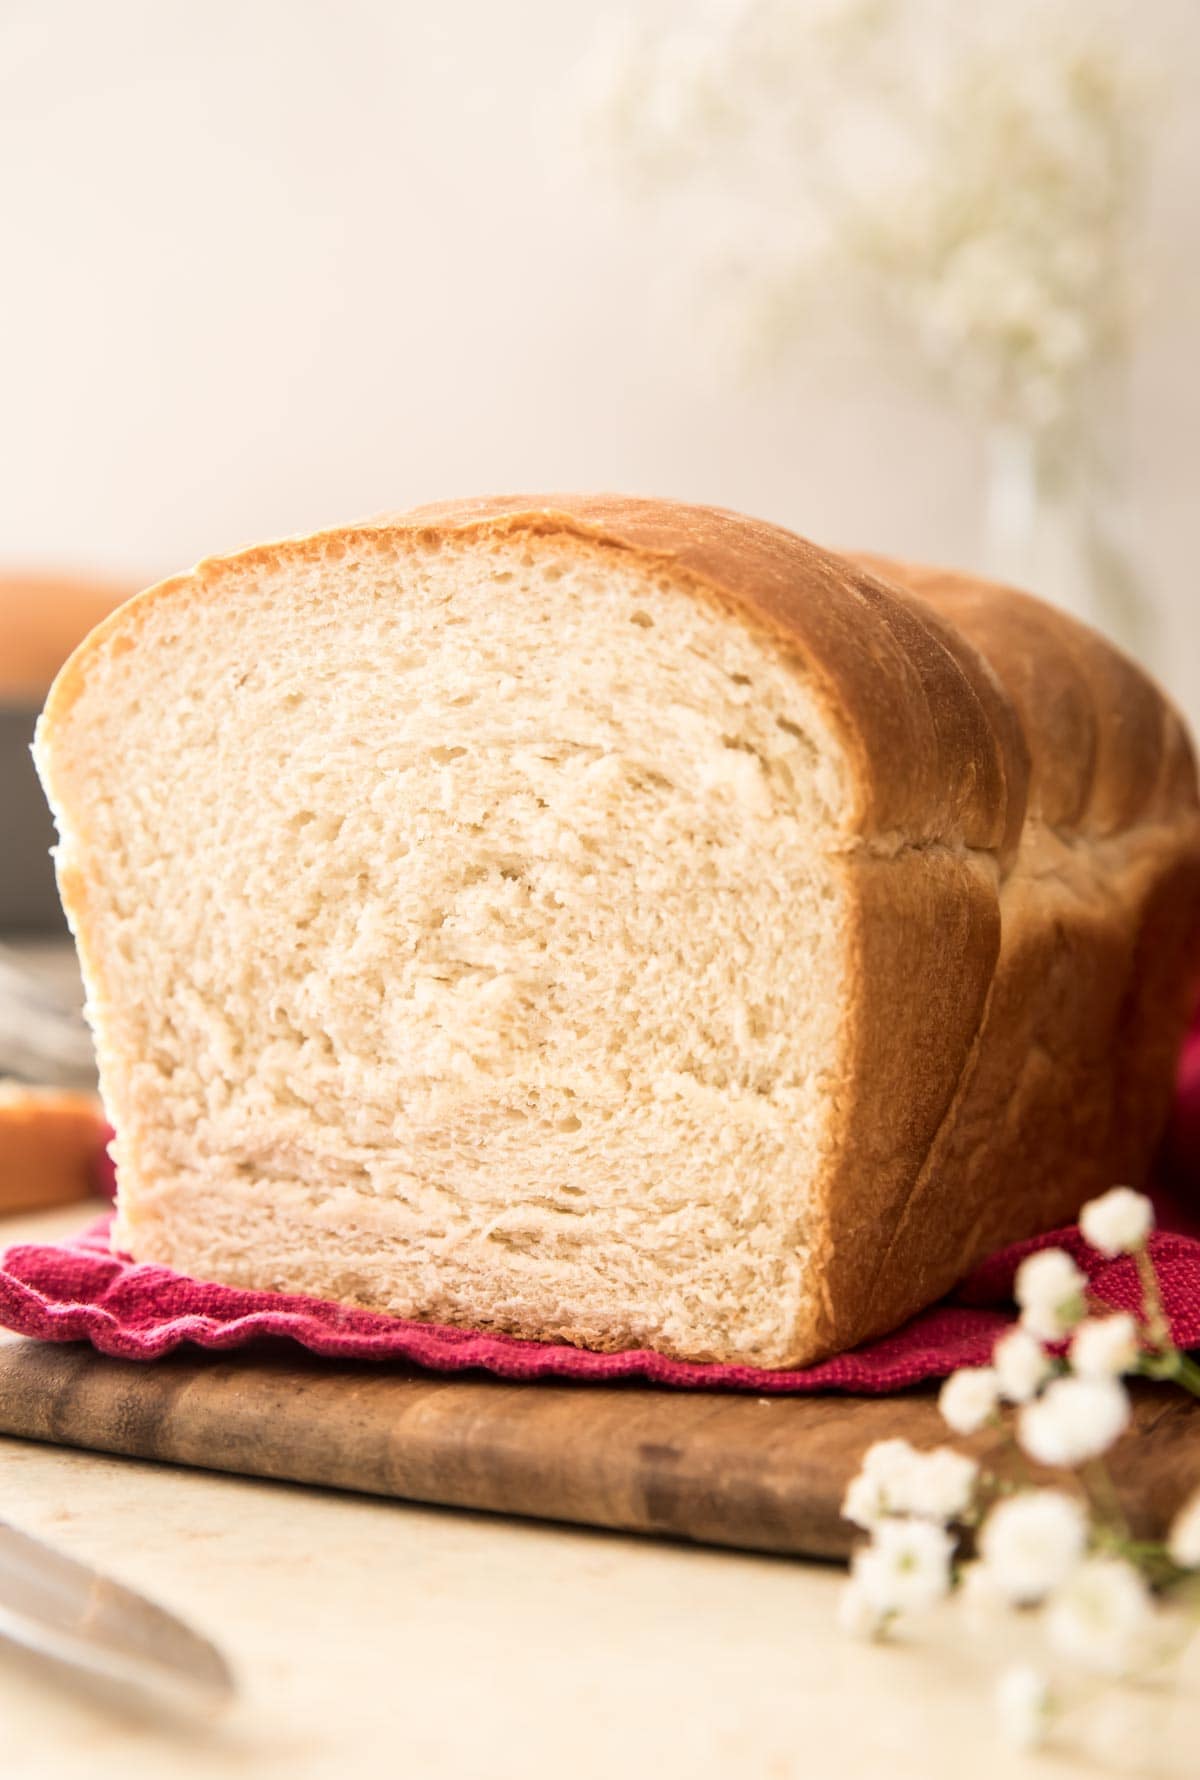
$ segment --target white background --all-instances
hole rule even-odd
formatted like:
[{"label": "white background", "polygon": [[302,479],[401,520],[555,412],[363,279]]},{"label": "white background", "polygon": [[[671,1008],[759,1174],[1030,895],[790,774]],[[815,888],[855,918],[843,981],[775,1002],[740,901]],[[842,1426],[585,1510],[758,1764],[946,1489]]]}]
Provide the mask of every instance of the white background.
[{"label": "white background", "polygon": [[[714,359],[708,332],[663,269],[674,255],[671,218],[636,213],[576,162],[569,144],[582,63],[610,8],[591,0],[290,1],[0,0],[0,563],[99,567],[145,579],[247,540],[443,495],[520,488],[608,487],[717,501],[774,518],[819,539],[971,565],[979,553],[980,455],[974,432],[903,382],[822,350],[770,387],[745,385]],[[1161,126],[1146,259],[1156,293],[1134,370],[1132,418],[1140,563],[1160,616],[1152,664],[1200,718],[1200,617],[1195,570],[1200,382],[1200,8],[1193,0],[1141,0],[1137,31],[1175,69],[1179,96]]]}]

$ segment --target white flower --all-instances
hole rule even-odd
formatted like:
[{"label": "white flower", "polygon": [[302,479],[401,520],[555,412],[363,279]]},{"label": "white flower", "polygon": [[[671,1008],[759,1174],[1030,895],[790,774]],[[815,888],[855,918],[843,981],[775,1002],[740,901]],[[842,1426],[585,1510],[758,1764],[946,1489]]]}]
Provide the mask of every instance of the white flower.
[{"label": "white flower", "polygon": [[992,1509],[980,1533],[979,1548],[987,1580],[1013,1604],[1033,1604],[1063,1583],[1084,1554],[1087,1537],[1087,1518],[1078,1501],[1060,1491],[1052,1489],[1032,1489],[1008,1498]]},{"label": "white flower", "polygon": [[887,1515],[888,1507],[881,1482],[863,1470],[852,1478],[841,1504],[841,1516],[864,1530],[870,1531]]},{"label": "white flower", "polygon": [[971,1504],[979,1468],[974,1460],[950,1447],[940,1447],[926,1452],[915,1453],[912,1463],[901,1482],[900,1499],[902,1510],[906,1513],[942,1524],[959,1518]]},{"label": "white flower", "polygon": [[839,1628],[848,1635],[856,1638],[869,1639],[878,1637],[883,1630],[886,1615],[872,1605],[859,1583],[852,1580],[844,1586],[839,1599],[837,1617]]},{"label": "white flower", "polygon": [[1168,1552],[1173,1562],[1182,1568],[1191,1569],[1200,1568],[1200,1490],[1197,1490],[1174,1518],[1168,1538]]},{"label": "white flower", "polygon": [[902,1512],[906,1477],[918,1455],[910,1443],[902,1439],[895,1438],[875,1443],[866,1450],[859,1473],[850,1482],[841,1507],[842,1517],[870,1532],[888,1513]]},{"label": "white flower", "polygon": [[955,1371],[947,1378],[940,1391],[938,1405],[941,1415],[953,1431],[961,1435],[968,1435],[982,1428],[996,1409],[999,1396],[999,1387],[996,1373],[990,1368],[966,1368]]},{"label": "white flower", "polygon": [[995,1704],[1000,1731],[1006,1742],[1021,1750],[1032,1750],[1043,1742],[1048,1731],[1052,1704],[1048,1683],[1042,1674],[1029,1665],[1016,1665],[1005,1670],[998,1679],[995,1690]]},{"label": "white flower", "polygon": [[1075,1466],[1106,1451],[1127,1426],[1130,1415],[1129,1397],[1116,1380],[1065,1377],[1054,1380],[1039,1399],[1022,1407],[1018,1423],[1018,1439],[1025,1452],[1036,1461],[1047,1466]]},{"label": "white flower", "polygon": [[1029,1332],[1043,1340],[1059,1340],[1084,1314],[1085,1277],[1066,1252],[1060,1249],[1047,1249],[1028,1256],[1018,1267],[1014,1287],[1016,1299],[1022,1310],[1021,1322]]},{"label": "white flower", "polygon": [[1039,1390],[1050,1374],[1053,1366],[1040,1342],[1024,1328],[1018,1326],[1009,1331],[997,1341],[993,1351],[992,1362],[998,1381],[1001,1394],[1007,1401],[1017,1404],[1029,1401]]},{"label": "white flower", "polygon": [[870,1545],[855,1554],[851,1571],[852,1585],[856,1585],[866,1606],[880,1615],[930,1608],[947,1593],[950,1583],[950,1563],[955,1542],[945,1529],[923,1520],[891,1519],[878,1525]]},{"label": "white flower", "polygon": [[862,1463],[863,1473],[877,1479],[884,1485],[905,1474],[913,1458],[917,1456],[916,1449],[906,1440],[899,1437],[875,1442],[865,1452]]},{"label": "white flower", "polygon": [[1079,1217],[1080,1230],[1089,1245],[1106,1256],[1133,1253],[1144,1245],[1154,1224],[1153,1207],[1147,1197],[1127,1187],[1117,1187],[1084,1205]]},{"label": "white flower", "polygon": [[1137,1364],[1139,1352],[1138,1326],[1134,1318],[1126,1312],[1101,1318],[1090,1318],[1079,1324],[1073,1335],[1069,1352],[1071,1367],[1077,1375],[1087,1378],[1112,1378],[1133,1370]]},{"label": "white flower", "polygon": [[842,1515],[869,1532],[889,1515],[912,1515],[942,1523],[960,1516],[970,1504],[979,1467],[972,1459],[945,1446],[922,1453],[900,1438],[875,1443],[864,1456],[862,1468],[850,1484],[842,1504]]},{"label": "white flower", "polygon": [[1046,1628],[1052,1646],[1062,1655],[1090,1671],[1114,1677],[1127,1674],[1147,1651],[1154,1617],[1150,1594],[1138,1571],[1123,1559],[1095,1556],[1082,1563],[1053,1598],[1046,1611]]}]

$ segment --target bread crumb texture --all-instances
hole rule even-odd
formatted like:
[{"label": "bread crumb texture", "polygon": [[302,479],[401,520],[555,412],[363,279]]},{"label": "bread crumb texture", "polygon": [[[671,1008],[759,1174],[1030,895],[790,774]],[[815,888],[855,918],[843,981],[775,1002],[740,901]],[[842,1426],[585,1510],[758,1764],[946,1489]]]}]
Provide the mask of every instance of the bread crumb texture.
[{"label": "bread crumb texture", "polygon": [[487,548],[411,545],[324,556],[160,601],[98,653],[55,751],[52,783],[77,816],[59,852],[85,942],[106,1099],[119,1129],[120,1242],[133,1253],[219,1279],[305,1289],[402,1314],[714,1355],[780,1347],[799,1300],[811,1178],[829,1141],[841,991],[838,870],[825,853],[840,796],[838,756],[793,664],[717,607],[600,549],[517,539]]}]

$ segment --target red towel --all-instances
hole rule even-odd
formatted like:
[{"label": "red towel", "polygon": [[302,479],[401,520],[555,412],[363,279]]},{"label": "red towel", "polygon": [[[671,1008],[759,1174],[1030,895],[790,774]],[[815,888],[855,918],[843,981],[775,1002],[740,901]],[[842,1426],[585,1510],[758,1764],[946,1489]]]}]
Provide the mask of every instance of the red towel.
[{"label": "red towel", "polygon": [[[1012,1282],[1018,1262],[1035,1248],[1065,1246],[1087,1273],[1095,1300],[1115,1308],[1137,1311],[1141,1302],[1136,1270],[1131,1260],[1106,1261],[1088,1248],[1074,1227],[1011,1246],[981,1263],[949,1298],[883,1339],[809,1369],[785,1371],[675,1361],[649,1351],[600,1354],[565,1346],[404,1321],[301,1296],[247,1291],[191,1280],[162,1267],[135,1263],[108,1251],[106,1217],[68,1244],[18,1244],[0,1262],[0,1325],[43,1340],[87,1340],[104,1353],[132,1360],[152,1360],[185,1342],[225,1351],[267,1336],[293,1341],[317,1355],[409,1363],[440,1371],[481,1369],[505,1378],[557,1377],[582,1381],[639,1378],[674,1387],[747,1389],[761,1393],[831,1390],[884,1393],[945,1376],[960,1366],[986,1364],[997,1335],[1012,1319]],[[1183,1348],[1200,1347],[1200,1038],[1199,1022],[1183,1054],[1178,1099],[1161,1176],[1172,1191],[1159,1196],[1160,1227],[1151,1244],[1174,1339]]]}]

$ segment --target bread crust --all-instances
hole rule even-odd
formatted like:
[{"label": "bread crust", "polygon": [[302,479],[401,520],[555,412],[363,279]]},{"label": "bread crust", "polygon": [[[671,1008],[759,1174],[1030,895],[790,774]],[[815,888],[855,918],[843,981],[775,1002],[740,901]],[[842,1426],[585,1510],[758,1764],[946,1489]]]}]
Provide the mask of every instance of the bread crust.
[{"label": "bread crust", "polygon": [[[548,536],[631,555],[650,574],[667,573],[777,640],[815,695],[851,766],[837,856],[851,907],[849,990],[839,1071],[841,1136],[825,1174],[816,1230],[820,1292],[801,1312],[788,1352],[759,1356],[761,1363],[803,1365],[890,1328],[940,1295],[992,1246],[1069,1220],[1085,1197],[1118,1179],[1143,1180],[1168,1106],[1174,1055],[1191,1005],[1200,933],[1200,823],[1193,756],[1183,724],[1151,680],[1097,635],[1037,600],[965,576],[821,550],[777,527],[712,508],[611,496],[532,496],[453,502],[217,558],[136,598],[98,628],[58,675],[39,729],[39,764],[56,807],[55,740],[94,660],[134,638],[150,603],[172,597],[207,598],[269,566],[317,562],[352,550]],[[85,954],[89,950],[83,895],[66,870],[61,887]],[[513,1332],[583,1339],[592,1332],[525,1328]]]}]

